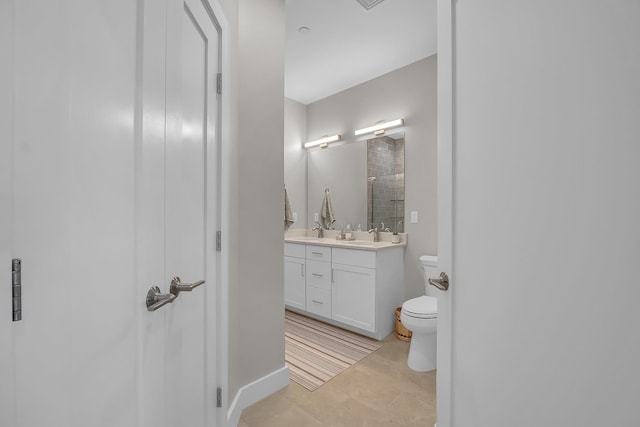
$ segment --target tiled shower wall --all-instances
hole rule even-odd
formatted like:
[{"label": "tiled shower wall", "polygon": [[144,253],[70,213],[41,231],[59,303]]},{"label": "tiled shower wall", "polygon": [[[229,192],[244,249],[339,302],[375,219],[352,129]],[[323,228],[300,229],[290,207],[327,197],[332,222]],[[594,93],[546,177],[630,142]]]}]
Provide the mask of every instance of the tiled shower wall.
[{"label": "tiled shower wall", "polygon": [[367,227],[380,225],[381,221],[391,231],[403,232],[404,208],[404,138],[398,140],[386,136],[368,140],[367,150],[368,198],[367,214],[368,222]]}]

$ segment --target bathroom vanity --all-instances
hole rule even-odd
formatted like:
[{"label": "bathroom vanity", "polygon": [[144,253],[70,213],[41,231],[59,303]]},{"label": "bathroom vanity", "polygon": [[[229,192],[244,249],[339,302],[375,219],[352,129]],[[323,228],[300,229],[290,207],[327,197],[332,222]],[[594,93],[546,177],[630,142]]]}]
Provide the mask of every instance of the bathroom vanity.
[{"label": "bathroom vanity", "polygon": [[284,283],[285,305],[289,309],[379,340],[385,337],[395,329],[395,308],[402,305],[404,289],[404,248],[407,242],[393,243],[386,241],[376,242],[363,240],[349,241],[337,240],[333,238],[318,238],[303,236],[285,237],[284,250]]}]

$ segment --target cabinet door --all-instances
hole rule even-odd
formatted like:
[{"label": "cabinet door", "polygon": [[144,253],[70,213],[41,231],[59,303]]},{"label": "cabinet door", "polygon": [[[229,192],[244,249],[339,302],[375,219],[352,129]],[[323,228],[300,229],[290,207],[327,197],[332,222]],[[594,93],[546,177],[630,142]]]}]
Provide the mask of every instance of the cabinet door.
[{"label": "cabinet door", "polygon": [[285,305],[300,309],[305,310],[306,299],[305,292],[305,260],[301,258],[288,257],[284,257],[284,291]]},{"label": "cabinet door", "polygon": [[375,332],[375,269],[344,265],[334,264],[333,269],[332,304],[332,319],[350,325],[369,331]]}]

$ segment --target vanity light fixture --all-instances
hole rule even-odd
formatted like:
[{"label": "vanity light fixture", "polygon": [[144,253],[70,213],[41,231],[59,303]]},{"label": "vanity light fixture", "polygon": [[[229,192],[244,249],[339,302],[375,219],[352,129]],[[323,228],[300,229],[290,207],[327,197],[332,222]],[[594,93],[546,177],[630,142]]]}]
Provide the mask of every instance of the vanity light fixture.
[{"label": "vanity light fixture", "polygon": [[404,119],[401,118],[386,122],[381,122],[369,127],[356,130],[355,133],[356,136],[365,134],[373,132],[375,135],[379,135],[384,134],[385,129],[400,126],[404,124]]},{"label": "vanity light fixture", "polygon": [[331,143],[336,142],[341,140],[342,136],[339,134],[331,136],[324,136],[321,138],[316,140],[310,141],[304,144],[304,148],[310,148],[315,146],[319,146],[322,148],[326,148],[330,142]]}]

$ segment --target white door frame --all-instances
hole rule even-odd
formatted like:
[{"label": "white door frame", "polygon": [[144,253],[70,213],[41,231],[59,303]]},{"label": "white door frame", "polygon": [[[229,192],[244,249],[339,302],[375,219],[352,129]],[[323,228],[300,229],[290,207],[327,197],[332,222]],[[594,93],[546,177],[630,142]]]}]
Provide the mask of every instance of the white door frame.
[{"label": "white door frame", "polygon": [[222,407],[218,408],[216,426],[223,427],[227,425],[227,414],[229,406],[228,385],[228,285],[229,281],[230,201],[230,179],[231,175],[229,166],[231,162],[230,151],[231,144],[230,137],[231,122],[229,54],[229,36],[228,23],[218,0],[202,0],[211,13],[214,22],[219,28],[219,56],[219,71],[222,76],[218,111],[219,117],[219,129],[217,133],[220,140],[220,152],[218,153],[220,186],[219,191],[219,199],[220,207],[218,228],[221,232],[222,238],[218,272],[219,276],[217,282],[219,287],[215,309],[215,317],[217,343],[207,342],[207,354],[216,354],[216,366],[211,366],[217,373],[218,386],[222,389]]},{"label": "white door frame", "polygon": [[452,223],[453,217],[453,106],[453,33],[454,29],[453,0],[438,0],[437,7],[437,153],[437,180],[438,261],[440,269],[448,274],[453,286],[438,299],[437,368],[437,422],[440,427],[451,427],[452,367],[452,355],[453,335],[452,312],[455,289],[455,277],[453,277],[452,243],[453,233]]}]

